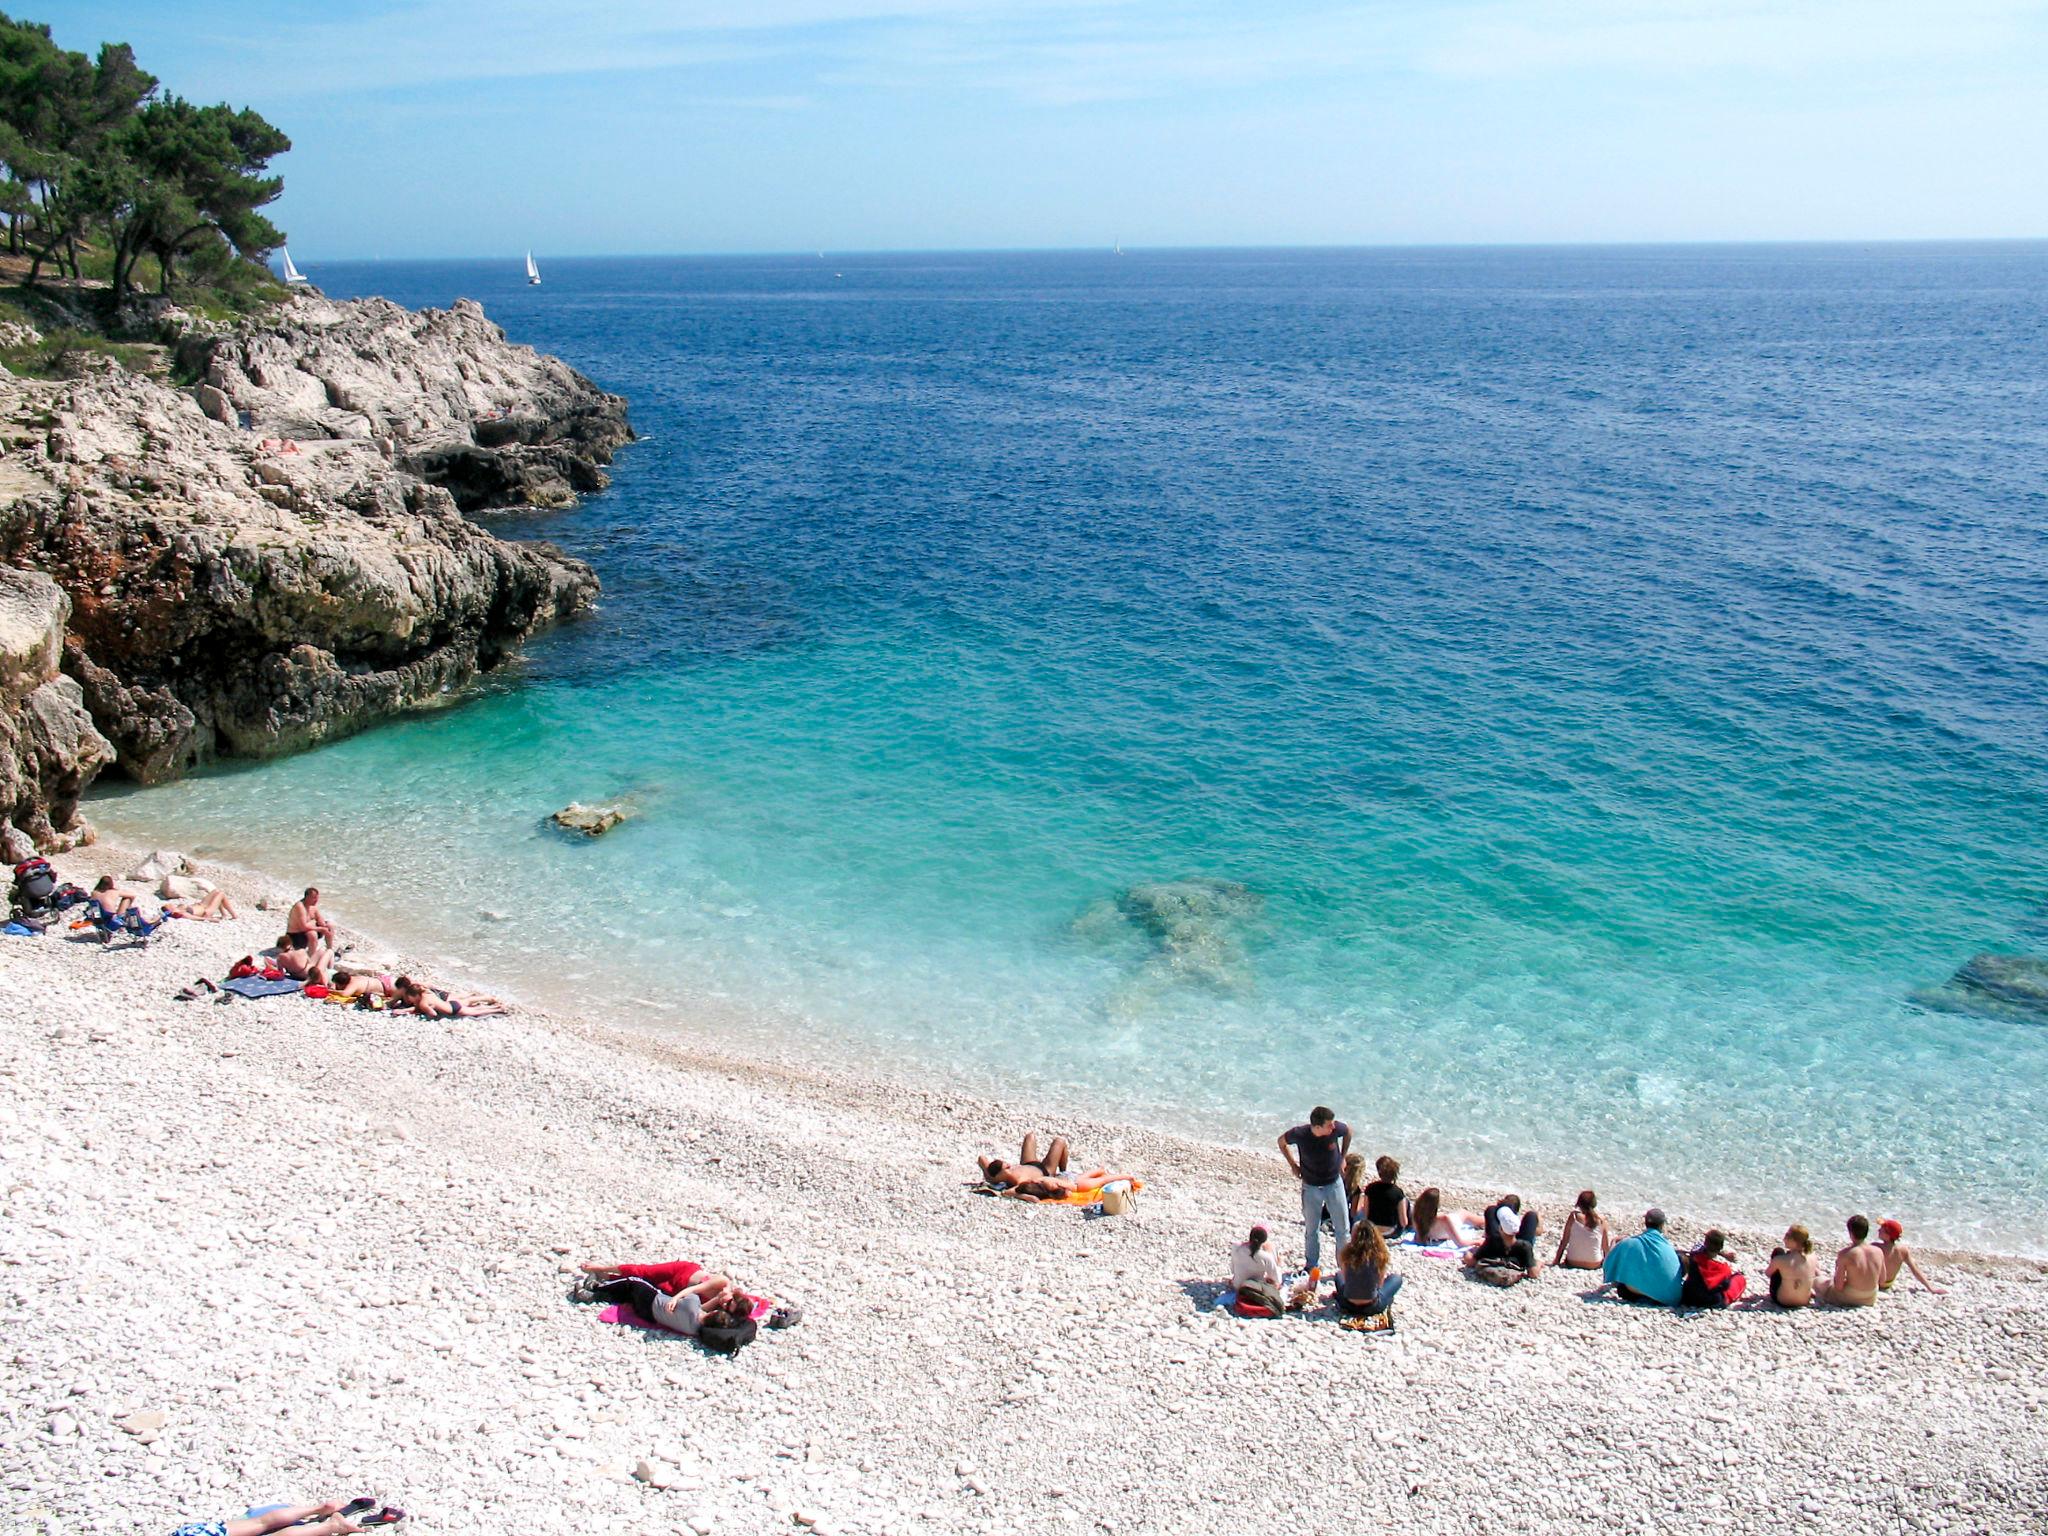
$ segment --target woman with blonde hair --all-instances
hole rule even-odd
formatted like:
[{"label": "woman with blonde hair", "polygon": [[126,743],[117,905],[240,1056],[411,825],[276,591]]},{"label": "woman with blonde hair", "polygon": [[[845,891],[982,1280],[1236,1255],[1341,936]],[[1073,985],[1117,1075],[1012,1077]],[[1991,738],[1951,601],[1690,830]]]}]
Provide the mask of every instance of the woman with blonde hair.
[{"label": "woman with blonde hair", "polygon": [[1391,1258],[1384,1237],[1373,1224],[1366,1222],[1354,1226],[1340,1255],[1336,1297],[1340,1312],[1349,1316],[1372,1316],[1388,1311],[1403,1284],[1403,1277],[1391,1273]]}]

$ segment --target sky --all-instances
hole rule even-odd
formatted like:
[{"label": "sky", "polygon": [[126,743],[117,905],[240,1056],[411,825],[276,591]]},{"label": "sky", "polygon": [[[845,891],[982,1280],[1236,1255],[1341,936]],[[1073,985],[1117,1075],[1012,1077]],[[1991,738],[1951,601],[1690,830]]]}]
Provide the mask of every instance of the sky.
[{"label": "sky", "polygon": [[15,0],[9,14],[48,22],[66,47],[126,40],[170,91],[257,108],[294,139],[275,216],[303,261],[351,258],[902,249],[2038,237],[2048,229],[2048,3],[2011,0],[1093,0],[320,0]]}]

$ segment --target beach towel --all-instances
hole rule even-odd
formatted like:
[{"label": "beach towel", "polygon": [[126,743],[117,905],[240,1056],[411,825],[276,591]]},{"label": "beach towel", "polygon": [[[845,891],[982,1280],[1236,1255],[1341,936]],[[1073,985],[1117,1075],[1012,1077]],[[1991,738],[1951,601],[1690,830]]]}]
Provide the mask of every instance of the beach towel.
[{"label": "beach towel", "polygon": [[[1092,1207],[1101,1203],[1103,1190],[1089,1191],[1075,1191],[1053,1197],[1029,1197],[1010,1187],[999,1187],[983,1184],[976,1187],[975,1192],[1028,1200],[1044,1204],[1058,1204],[1082,1207]],[[1113,1181],[1103,1189],[1118,1188],[1134,1193],[1146,1188],[1141,1179]]]},{"label": "beach towel", "polygon": [[224,990],[252,999],[294,993],[301,990],[301,983],[295,980],[270,980],[259,977],[231,977],[220,984]]},{"label": "beach towel", "polygon": [[[662,1333],[674,1333],[655,1322],[643,1318],[616,1303],[603,1308],[598,1315],[600,1322]],[[772,1298],[749,1295],[750,1319],[756,1322],[764,1322],[774,1310],[776,1303]]]},{"label": "beach towel", "polygon": [[43,930],[31,927],[19,921],[9,920],[4,926],[0,926],[0,932],[10,936],[41,936]]}]

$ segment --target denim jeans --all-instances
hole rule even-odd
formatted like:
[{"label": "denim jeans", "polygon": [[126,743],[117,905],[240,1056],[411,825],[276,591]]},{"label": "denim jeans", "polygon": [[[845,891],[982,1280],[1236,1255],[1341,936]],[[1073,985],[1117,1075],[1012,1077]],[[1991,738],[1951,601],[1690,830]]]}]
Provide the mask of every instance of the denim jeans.
[{"label": "denim jeans", "polygon": [[1350,1220],[1344,1187],[1341,1180],[1323,1185],[1302,1184],[1302,1207],[1305,1230],[1306,1266],[1311,1269],[1319,1268],[1321,1255],[1321,1216],[1327,1211],[1330,1217],[1335,1245],[1341,1251],[1349,1236]]}]

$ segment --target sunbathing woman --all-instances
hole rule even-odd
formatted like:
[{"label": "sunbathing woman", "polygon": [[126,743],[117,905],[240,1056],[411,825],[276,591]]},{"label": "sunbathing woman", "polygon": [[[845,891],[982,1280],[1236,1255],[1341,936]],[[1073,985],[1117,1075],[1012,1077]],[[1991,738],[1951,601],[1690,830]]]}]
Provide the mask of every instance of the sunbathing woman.
[{"label": "sunbathing woman", "polygon": [[1043,1158],[1038,1153],[1036,1132],[1026,1134],[1016,1163],[1006,1163],[997,1158],[976,1157],[983,1179],[987,1184],[1026,1199],[1056,1201],[1076,1192],[1092,1192],[1127,1177],[1099,1169],[1083,1174],[1068,1174],[1069,1147],[1064,1137],[1055,1137]]},{"label": "sunbathing woman", "polygon": [[366,972],[337,968],[332,975],[331,985],[334,996],[369,999],[378,1002],[393,1000],[396,996],[396,977],[389,973]]},{"label": "sunbathing woman", "polygon": [[163,907],[164,912],[181,918],[209,922],[215,922],[227,919],[239,919],[239,913],[225,891],[216,889],[196,898],[166,902]]},{"label": "sunbathing woman", "polygon": [[325,945],[315,938],[309,947],[305,934],[285,934],[277,940],[277,964],[288,976],[307,983],[324,985],[327,980],[326,964],[329,957]]},{"label": "sunbathing woman", "polygon": [[[364,1500],[351,1507],[332,1502],[315,1505],[276,1507],[259,1516],[192,1522],[179,1526],[172,1536],[265,1536],[291,1527],[306,1536],[337,1536],[363,1529],[340,1512],[347,1506],[360,1512],[364,1504],[375,1506],[373,1500]],[[382,1524],[395,1522],[379,1519],[370,1523]]]},{"label": "sunbathing woman", "polygon": [[1466,1209],[1442,1210],[1440,1189],[1429,1187],[1413,1201],[1412,1223],[1416,1242],[1426,1246],[1448,1242],[1461,1249],[1475,1249],[1483,1238],[1483,1224],[1480,1216]]},{"label": "sunbathing woman", "polygon": [[393,989],[401,1005],[429,1018],[454,1018],[485,1017],[507,1013],[506,1005],[496,998],[481,994],[459,995],[425,986],[402,974],[394,979]]}]

